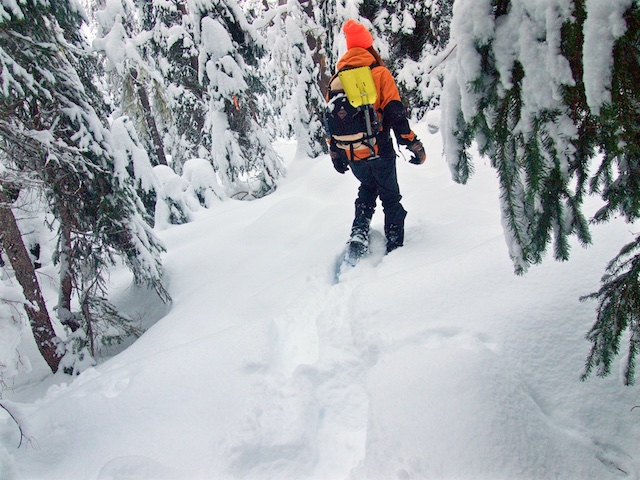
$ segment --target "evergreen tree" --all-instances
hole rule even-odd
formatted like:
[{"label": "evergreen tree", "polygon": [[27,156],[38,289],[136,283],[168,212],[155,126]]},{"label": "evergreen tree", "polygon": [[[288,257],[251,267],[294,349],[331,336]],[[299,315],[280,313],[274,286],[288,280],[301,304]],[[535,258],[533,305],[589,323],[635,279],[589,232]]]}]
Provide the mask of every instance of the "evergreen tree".
[{"label": "evergreen tree", "polygon": [[277,88],[270,88],[264,97],[267,110],[273,118],[264,120],[278,135],[288,137],[294,135],[298,142],[298,151],[313,158],[325,152],[327,148],[323,123],[323,115],[325,100],[320,88],[320,67],[316,50],[318,45],[316,36],[319,28],[297,0],[290,0],[279,8],[277,13],[272,11],[264,16],[270,20],[266,33],[267,44],[270,45],[269,59],[260,69],[267,72],[262,74],[269,85],[277,85]]},{"label": "evergreen tree", "polygon": [[323,93],[327,91],[328,87],[328,82],[333,74],[338,58],[336,43],[339,37],[339,31],[335,28],[338,21],[336,17],[336,2],[329,0],[317,0],[317,7],[315,10],[315,18],[316,22],[322,29],[324,33],[322,49],[323,55],[323,61],[320,65],[320,88]]},{"label": "evergreen tree", "polygon": [[[335,73],[335,68],[338,61],[341,56],[346,50],[346,44],[342,31],[342,27],[347,19],[354,19],[360,21],[368,28],[372,28],[371,22],[365,18],[361,18],[360,11],[361,2],[357,0],[318,0],[316,12],[316,23],[322,27],[324,31],[324,46],[323,50],[326,57],[324,64],[325,71],[324,76],[327,80]],[[378,47],[384,55],[384,49],[380,49],[379,40],[374,38],[374,46]],[[321,84],[322,91],[326,90],[327,85]]]},{"label": "evergreen tree", "polygon": [[288,109],[300,150],[310,157],[315,157],[327,151],[322,115],[325,102],[318,85],[318,69],[313,63],[312,53],[308,44],[308,37],[315,27],[300,6],[297,0],[288,0],[288,14],[285,21],[286,35],[290,42],[289,61],[294,79],[295,87]]},{"label": "evergreen tree", "polygon": [[207,90],[207,114],[203,131],[211,135],[213,165],[223,184],[232,195],[241,194],[254,198],[270,193],[276,187],[276,181],[283,173],[282,161],[273,149],[270,139],[257,123],[256,94],[264,94],[264,88],[257,75],[258,58],[262,55],[262,47],[257,36],[237,4],[229,0],[190,0],[188,4],[193,20],[194,38],[198,52],[198,80]]},{"label": "evergreen tree", "polygon": [[146,40],[140,46],[145,62],[161,74],[164,84],[162,95],[155,97],[156,112],[162,112],[156,116],[173,169],[180,174],[185,162],[193,158],[204,158],[213,163],[211,131],[205,128],[207,110],[206,89],[199,79],[198,51],[194,37],[194,28],[193,19],[189,12],[186,0],[154,1],[137,0],[138,10]]},{"label": "evergreen tree", "polygon": [[6,254],[14,272],[15,279],[22,288],[25,300],[23,306],[27,314],[36,345],[47,364],[54,372],[57,370],[65,350],[62,340],[58,338],[52,324],[36,274],[35,269],[23,240],[18,224],[11,206],[17,197],[13,185],[6,181],[8,176],[4,175],[0,184],[0,246]]},{"label": "evergreen tree", "polygon": [[[620,215],[629,222],[635,222],[640,215],[640,96],[640,6],[637,1],[627,6],[631,2],[618,2],[613,11],[619,15],[617,25],[611,11],[611,6],[588,2],[589,8],[586,23],[585,52],[606,45],[612,46],[612,55],[584,57],[585,79],[585,99],[591,112],[596,116],[597,150],[602,153],[601,162],[596,172],[590,178],[591,191],[601,195],[606,204],[593,216],[596,223],[607,222],[613,215]],[[607,268],[600,290],[587,297],[598,301],[597,319],[587,338],[594,344],[586,364],[585,378],[595,367],[599,376],[610,374],[613,361],[618,353],[624,332],[628,332],[628,350],[624,375],[625,383],[634,384],[636,357],[639,351],[640,327],[640,235],[634,241],[624,246]],[[608,38],[602,39],[599,23],[609,24]],[[593,75],[604,65],[607,70],[604,76]]]},{"label": "evergreen tree", "polygon": [[421,4],[404,0],[393,2],[383,0],[374,20],[377,31],[389,44],[388,58],[396,76],[399,89],[417,117],[421,118],[430,110],[438,106],[443,81],[442,64],[445,60],[449,45],[449,30],[452,12],[453,0],[434,0],[426,1]]},{"label": "evergreen tree", "polygon": [[153,109],[148,91],[155,92],[154,98],[159,99],[162,106],[163,78],[149,63],[145,62],[140,54],[140,46],[146,39],[140,28],[136,7],[132,0],[107,0],[102,10],[96,12],[97,35],[93,43],[94,48],[106,56],[107,70],[110,74],[111,91],[120,93],[119,98],[115,99],[121,113],[130,117],[135,123],[136,128],[154,165],[167,165],[163,142],[156,122],[157,110],[162,113],[162,109]]},{"label": "evergreen tree", "polygon": [[[111,133],[104,125],[107,110],[92,80],[96,74],[95,59],[87,55],[87,45],[80,33],[82,18],[75,2],[61,1],[44,2],[27,0],[18,4],[3,0],[0,4],[0,45],[1,85],[0,149],[3,222],[8,227],[2,237],[4,250],[15,247],[16,256],[10,259],[16,276],[27,274],[25,282],[20,280],[27,300],[38,307],[36,320],[26,306],[38,345],[52,370],[57,371],[64,351],[51,326],[46,306],[31,297],[40,295],[35,272],[28,268],[20,233],[12,224],[11,206],[17,197],[31,191],[42,191],[47,199],[47,208],[55,218],[58,228],[56,260],[60,266],[60,298],[58,309],[60,320],[72,329],[71,295],[74,289],[78,294],[87,272],[98,284],[103,278],[103,266],[112,265],[116,255],[121,257],[132,270],[137,282],[151,285],[165,300],[169,298],[161,282],[160,246],[145,220],[145,213],[127,169],[133,160],[131,154],[121,149]],[[94,320],[84,317],[84,325],[88,328]]]},{"label": "evergreen tree", "polygon": [[394,65],[408,58],[417,62],[423,58],[426,48],[430,51],[441,51],[449,42],[449,28],[453,0],[429,0],[419,3],[406,0],[366,0],[361,3],[359,13],[375,25],[376,32],[388,43],[388,51],[384,52]]},{"label": "evergreen tree", "polygon": [[280,138],[290,138],[294,136],[293,124],[284,111],[293,94],[294,84],[289,57],[290,43],[286,37],[285,20],[287,13],[287,4],[271,5],[259,18],[254,20],[253,25],[257,25],[257,31],[264,37],[263,43],[269,47],[266,53],[260,60],[258,71],[261,78],[265,85],[269,85],[264,95],[258,95],[257,98],[260,121],[265,127],[273,139]]},{"label": "evergreen tree", "polygon": [[[637,79],[640,44],[637,30],[640,13],[637,2],[618,0],[604,5],[596,1],[557,2],[553,0],[535,6],[521,0],[495,0],[479,2],[463,0],[455,4],[451,34],[458,45],[457,60],[447,72],[444,103],[445,125],[445,151],[455,181],[466,183],[473,171],[468,150],[474,138],[482,154],[488,156],[499,177],[503,222],[511,256],[517,273],[524,273],[530,265],[540,262],[549,244],[553,242],[555,259],[562,260],[570,258],[569,238],[574,235],[584,246],[592,241],[582,208],[584,198],[588,193],[600,194],[607,204],[593,216],[596,222],[607,221],[613,213],[622,213],[630,222],[638,218],[640,206],[639,138],[638,89]],[[631,335],[626,381],[632,383],[638,327],[638,298],[637,241],[624,248],[610,266],[601,290],[589,297],[599,299],[598,320],[589,335],[593,348],[588,360],[585,376],[596,366],[600,375],[608,373],[623,333],[629,326]],[[589,167],[594,160],[600,165],[591,173]]]}]

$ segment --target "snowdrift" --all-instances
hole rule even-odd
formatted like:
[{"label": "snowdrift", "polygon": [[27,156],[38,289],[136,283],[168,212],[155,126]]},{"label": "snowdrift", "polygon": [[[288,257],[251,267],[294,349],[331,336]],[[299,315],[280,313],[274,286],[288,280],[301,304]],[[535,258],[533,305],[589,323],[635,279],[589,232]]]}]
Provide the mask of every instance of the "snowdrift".
[{"label": "snowdrift", "polygon": [[[275,193],[257,202],[224,201],[197,213],[193,222],[158,232],[168,249],[165,259],[169,289],[174,301],[169,311],[132,287],[125,271],[114,274],[114,298],[122,308],[157,323],[123,353],[73,379],[60,375],[48,378],[35,364],[34,381],[3,393],[9,407],[20,416],[26,438],[21,448],[19,431],[6,413],[0,410],[0,478],[7,479],[567,479],[639,478],[637,388],[623,387],[619,378],[578,380],[590,345],[583,338],[595,317],[594,303],[579,303],[578,297],[596,290],[606,263],[632,235],[622,222],[594,228],[594,247],[575,247],[570,262],[556,263],[551,258],[522,277],[514,277],[500,223],[497,184],[493,170],[478,158],[476,175],[467,187],[453,184],[441,153],[441,139],[423,124],[417,129],[427,148],[428,163],[417,167],[398,158],[399,182],[408,214],[405,246],[374,263],[365,261],[335,284],[333,268],[349,232],[357,183],[351,174],[337,175],[328,158],[295,158],[296,145],[284,142],[276,145],[288,163],[288,175]],[[382,231],[382,211],[376,213],[372,227]]]}]

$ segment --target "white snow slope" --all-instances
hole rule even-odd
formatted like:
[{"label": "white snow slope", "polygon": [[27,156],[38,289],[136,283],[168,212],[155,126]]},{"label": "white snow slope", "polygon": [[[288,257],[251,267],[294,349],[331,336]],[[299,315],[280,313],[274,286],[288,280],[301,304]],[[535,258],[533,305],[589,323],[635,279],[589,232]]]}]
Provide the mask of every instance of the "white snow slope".
[{"label": "white snow slope", "polygon": [[[619,221],[593,229],[594,247],[575,247],[570,262],[558,263],[550,258],[523,277],[514,277],[502,232],[495,172],[479,158],[476,175],[466,187],[452,183],[442,152],[441,138],[422,124],[416,127],[428,150],[428,163],[419,167],[398,159],[399,180],[408,214],[405,246],[376,262],[365,261],[334,285],[332,268],[349,232],[357,183],[351,174],[337,175],[327,156],[316,160],[295,157],[295,143],[277,145],[288,162],[288,175],[275,194],[255,202],[226,201],[199,213],[193,223],[158,232],[168,247],[165,259],[169,288],[174,301],[167,314],[126,351],[73,379],[63,375],[47,376],[39,363],[32,382],[4,392],[4,401],[20,418],[27,439],[21,443],[16,424],[0,410],[0,479],[599,479],[638,478],[639,472],[640,404],[635,387],[622,387],[619,372],[605,379],[578,380],[590,345],[583,337],[596,317],[594,302],[579,303],[579,296],[596,291],[606,264],[632,236],[631,227]],[[117,303],[148,318],[165,314],[152,299],[138,297],[123,271],[113,278]],[[382,231],[382,211],[374,217],[373,228]]]}]

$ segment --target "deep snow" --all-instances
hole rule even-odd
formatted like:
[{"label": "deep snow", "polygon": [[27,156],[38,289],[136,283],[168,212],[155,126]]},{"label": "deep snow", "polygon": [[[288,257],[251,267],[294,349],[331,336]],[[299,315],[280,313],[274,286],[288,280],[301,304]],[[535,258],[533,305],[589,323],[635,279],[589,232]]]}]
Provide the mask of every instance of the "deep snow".
[{"label": "deep snow", "polygon": [[[161,319],[123,353],[75,378],[47,375],[43,364],[35,362],[30,381],[3,392],[3,399],[19,417],[28,439],[19,449],[19,430],[5,412],[0,410],[0,479],[10,479],[412,479],[583,479],[638,478],[639,413],[636,387],[623,387],[619,376],[578,380],[590,345],[583,338],[595,317],[595,303],[579,303],[578,297],[596,290],[607,261],[632,237],[632,227],[619,221],[593,228],[594,245],[587,249],[575,246],[570,262],[558,263],[550,258],[523,277],[514,277],[501,227],[495,171],[478,158],[476,174],[467,187],[452,183],[442,154],[442,140],[422,123],[416,128],[427,148],[428,162],[419,167],[398,159],[399,180],[408,214],[405,246],[378,261],[365,261],[335,285],[333,267],[349,231],[357,182],[350,173],[340,176],[327,158],[296,158],[296,144],[283,142],[276,146],[288,163],[288,175],[274,194],[255,202],[225,201],[197,213],[194,222],[158,232],[168,248],[165,258],[168,286],[174,301],[169,310],[130,284],[130,276],[124,270],[113,274],[114,300],[126,311],[139,313],[147,323]],[[382,230],[382,213],[377,212],[372,227]]]}]

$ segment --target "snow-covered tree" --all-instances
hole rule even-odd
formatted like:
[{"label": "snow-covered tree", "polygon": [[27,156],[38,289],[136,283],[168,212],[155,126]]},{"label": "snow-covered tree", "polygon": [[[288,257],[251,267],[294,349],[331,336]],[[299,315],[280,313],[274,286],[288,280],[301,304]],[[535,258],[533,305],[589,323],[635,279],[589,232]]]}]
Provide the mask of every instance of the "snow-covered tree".
[{"label": "snow-covered tree", "polygon": [[381,0],[375,12],[371,12],[371,17],[379,36],[385,39],[389,49],[387,57],[394,72],[400,90],[418,118],[422,118],[426,112],[439,104],[439,98],[442,87],[442,68],[439,68],[446,57],[453,0],[431,0],[419,3],[405,0],[394,1]]},{"label": "snow-covered tree", "polygon": [[[24,307],[30,319],[37,344],[52,370],[57,371],[64,351],[55,333],[13,211],[16,200],[30,192],[43,192],[47,210],[53,215],[58,232],[55,259],[60,267],[60,298],[57,310],[62,323],[72,320],[71,297],[74,290],[78,293],[87,272],[99,282],[105,265],[110,265],[120,256],[131,269],[137,281],[152,286],[166,300],[168,296],[162,284],[160,253],[162,249],[145,220],[145,213],[127,169],[133,160],[131,154],[121,149],[106,126],[106,108],[94,83],[96,61],[88,53],[88,46],[80,31],[82,16],[76,2],[26,0],[19,3],[3,0],[0,4],[0,108],[3,114],[0,120],[0,201],[3,226],[1,240],[28,303]],[[92,320],[84,318],[86,326]]]},{"label": "snow-covered tree", "polygon": [[[640,85],[640,4],[636,1],[617,1],[612,6],[589,0],[586,4],[586,17],[584,25],[583,78],[586,102],[590,113],[596,116],[597,149],[602,155],[600,164],[590,178],[590,190],[600,195],[606,204],[594,215],[594,221],[600,223],[608,221],[612,216],[619,215],[632,223],[640,217]],[[587,363],[586,376],[596,367],[598,376],[609,374],[615,356],[619,351],[623,333],[629,331],[629,339],[625,378],[626,383],[634,382],[636,357],[639,351],[640,327],[640,235],[636,240],[624,246],[608,267],[599,291],[588,297],[598,300],[597,320],[588,335],[593,347]]]},{"label": "snow-covered tree", "polygon": [[206,89],[199,80],[198,67],[198,52],[193,36],[194,30],[192,17],[189,13],[186,0],[175,0],[156,2],[137,0],[138,9],[145,40],[140,46],[145,62],[162,75],[164,89],[161,96],[157,95],[152,99],[157,111],[161,113],[156,116],[166,150],[171,160],[172,167],[179,175],[185,162],[193,158],[211,158],[212,145],[211,132],[205,129],[206,114],[207,110]]},{"label": "snow-covered tree", "polygon": [[[325,55],[324,68],[326,69],[325,76],[328,80],[335,72],[336,65],[340,57],[346,49],[346,45],[342,31],[342,27],[348,18],[360,21],[368,28],[372,28],[372,24],[368,19],[361,15],[361,1],[357,0],[317,0],[317,8],[315,9],[316,23],[324,29],[325,44],[323,50]],[[385,50],[380,48],[380,39],[373,39],[378,41],[374,45],[384,54]],[[321,85],[324,91],[327,85]]]},{"label": "snow-covered tree", "polygon": [[286,36],[289,40],[291,45],[289,52],[290,63],[295,86],[291,100],[284,110],[294,127],[295,136],[298,142],[298,149],[310,157],[316,157],[326,151],[326,143],[322,115],[325,101],[317,83],[318,75],[318,68],[313,65],[312,53],[308,47],[306,35],[300,26],[307,24],[304,28],[309,28],[307,17],[301,9],[297,0],[288,1],[289,13],[285,21],[286,29]]},{"label": "snow-covered tree", "polygon": [[211,163],[204,159],[191,159],[184,164],[183,173],[180,177],[167,166],[158,166],[154,168],[155,174],[159,184],[158,193],[158,200],[156,206],[156,228],[166,228],[170,225],[188,223],[192,217],[192,212],[197,211],[202,208],[209,208],[222,197],[216,174]]},{"label": "snow-covered tree", "polygon": [[289,62],[289,47],[284,24],[287,9],[286,4],[280,5],[270,5],[252,24],[263,38],[263,43],[269,46],[264,56],[259,60],[258,73],[263,83],[268,86],[263,94],[256,97],[260,122],[264,126],[272,138],[291,138],[294,134],[292,125],[288,118],[282,112],[293,95],[294,83]]},{"label": "snow-covered tree", "polygon": [[194,39],[198,53],[198,81],[206,87],[207,111],[204,129],[212,138],[212,155],[214,168],[231,196],[243,192],[252,197],[260,197],[272,191],[283,172],[282,161],[272,147],[270,138],[257,122],[256,102],[255,95],[265,91],[256,73],[259,58],[263,49],[258,37],[238,5],[230,0],[189,0],[188,5],[193,19]]},{"label": "snow-covered tree", "polygon": [[[6,253],[13,270],[13,277],[21,287],[23,292],[22,306],[28,317],[34,339],[41,354],[53,372],[57,370],[65,350],[62,340],[58,338],[47,310],[45,301],[36,274],[35,269],[24,242],[14,213],[12,209],[12,204],[17,198],[16,191],[11,184],[5,182],[5,175],[0,185],[0,247]],[[13,314],[2,319],[2,323],[9,322],[13,319]],[[9,314],[13,313],[4,308],[0,313]]]},{"label": "snow-covered tree", "polygon": [[[549,0],[533,3],[522,0],[459,0],[453,7],[452,38],[457,44],[456,61],[450,63],[446,75],[443,104],[445,152],[455,180],[464,184],[474,171],[468,149],[475,139],[481,153],[489,157],[499,176],[503,222],[510,254],[517,273],[524,273],[530,265],[541,262],[549,244],[553,242],[555,259],[562,260],[570,258],[569,238],[574,235],[583,245],[592,242],[583,208],[584,197],[590,193],[601,195],[606,205],[594,215],[594,221],[603,222],[616,213],[633,222],[640,214],[640,153],[638,146],[640,89],[638,85],[640,46],[638,31],[640,8],[635,0],[617,0],[604,3],[597,0],[575,1]],[[592,297],[599,299],[598,321],[589,335],[593,348],[587,364],[586,375],[595,367],[600,375],[608,374],[625,329],[630,328],[630,344],[625,379],[632,383],[640,326],[638,315],[640,284],[636,242],[623,248],[603,279],[603,288]]]},{"label": "snow-covered tree", "polygon": [[277,87],[268,89],[262,103],[271,119],[263,115],[264,120],[277,135],[282,136],[294,135],[298,142],[298,151],[313,158],[326,151],[326,139],[322,120],[325,102],[320,86],[321,71],[317,49],[319,45],[317,37],[320,29],[297,0],[291,0],[265,13],[260,22],[269,24],[265,29],[266,42],[269,46],[269,58],[261,68],[265,83]]},{"label": "snow-covered tree", "polygon": [[[116,99],[120,112],[134,120],[137,131],[154,164],[167,164],[163,141],[155,118],[163,114],[162,108],[153,108],[149,92],[154,92],[153,98],[161,99],[164,92],[162,75],[141,57],[140,50],[150,33],[140,30],[139,16],[133,0],[107,0],[103,8],[96,12],[97,35],[93,42],[93,48],[106,56],[106,69],[110,74],[111,91],[120,93]],[[160,100],[160,106],[164,103]]]}]

